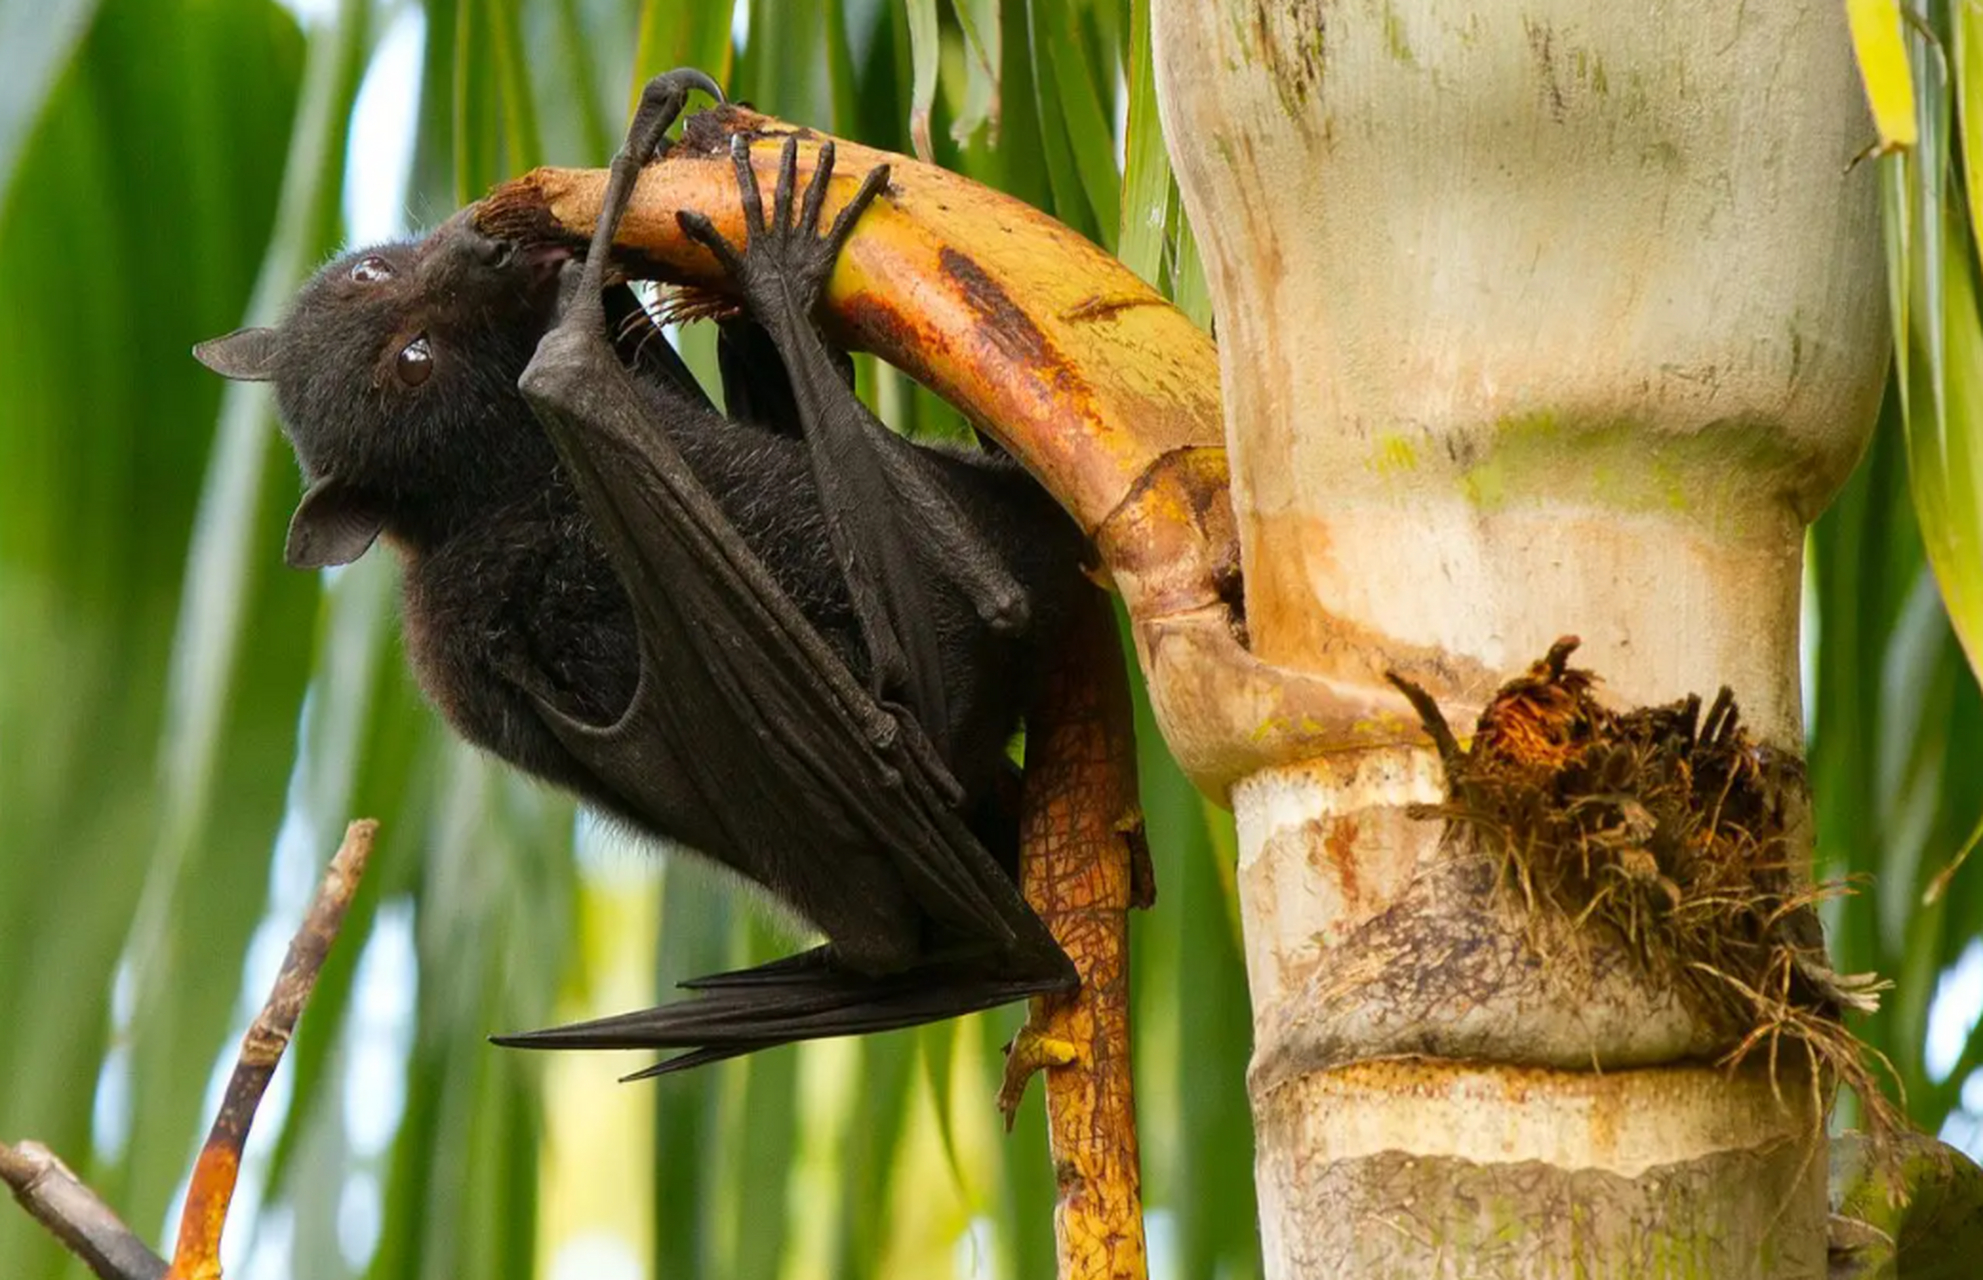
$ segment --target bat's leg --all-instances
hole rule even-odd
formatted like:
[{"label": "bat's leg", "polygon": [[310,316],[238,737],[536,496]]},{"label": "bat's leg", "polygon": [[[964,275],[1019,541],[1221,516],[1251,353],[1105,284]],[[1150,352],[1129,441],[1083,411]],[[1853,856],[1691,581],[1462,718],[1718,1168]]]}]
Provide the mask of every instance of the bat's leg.
[{"label": "bat's leg", "polygon": [[[655,77],[647,83],[623,144],[613,160],[601,211],[583,266],[564,264],[556,318],[519,385],[540,411],[574,399],[554,387],[580,388],[613,401],[620,414],[637,417],[636,404],[623,392],[623,370],[616,347],[618,324],[628,319],[622,296],[609,319],[607,278],[613,239],[644,164],[665,147],[665,131],[678,117],[691,89],[699,89],[721,102],[724,94],[711,78],[694,68],[679,68]],[[707,410],[708,400],[679,358],[669,351],[645,356],[666,366],[662,372],[688,405]],[[551,430],[555,444],[564,433]]]},{"label": "bat's leg", "polygon": [[[904,695],[920,723],[937,740],[944,732],[941,669],[920,580],[934,571],[960,587],[994,631],[1015,632],[1027,625],[1028,599],[997,553],[972,527],[952,496],[937,483],[927,457],[874,420],[839,378],[811,317],[846,239],[860,216],[887,183],[886,166],[872,170],[823,236],[818,229],[833,162],[832,143],[822,145],[812,180],[795,215],[796,139],[786,140],[771,219],[767,222],[749,160],[747,140],[738,136],[731,146],[745,215],[747,246],[739,252],[701,215],[686,211],[677,214],[684,231],[705,245],[736,279],[753,314],[777,344],[797,402],[834,544],[868,644],[874,691],[884,699]],[[917,554],[919,544],[937,549],[926,561]]]},{"label": "bat's leg", "polygon": [[707,74],[692,68],[679,68],[655,77],[647,83],[620,151],[614,156],[605,195],[582,275],[565,300],[559,323],[605,330],[603,296],[613,240],[642,168],[665,148],[665,131],[679,116],[691,89],[699,89],[720,102],[725,100],[720,88]]}]

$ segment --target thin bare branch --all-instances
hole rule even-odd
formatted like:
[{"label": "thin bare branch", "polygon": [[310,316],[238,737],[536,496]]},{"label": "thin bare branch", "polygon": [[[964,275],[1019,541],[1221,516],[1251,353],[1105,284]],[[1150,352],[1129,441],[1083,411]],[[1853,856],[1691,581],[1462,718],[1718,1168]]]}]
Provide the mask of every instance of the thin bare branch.
[{"label": "thin bare branch", "polygon": [[180,1224],[178,1246],[170,1266],[152,1250],[53,1153],[39,1143],[0,1144],[0,1174],[22,1207],[103,1280],[219,1280],[219,1245],[227,1211],[238,1177],[242,1151],[262,1097],[308,1001],[325,958],[340,929],[374,843],[378,823],[368,819],[351,823],[289,950],[266,1003],[247,1033],[219,1112],[195,1166]]},{"label": "thin bare branch", "polygon": [[11,1189],[17,1202],[102,1280],[160,1280],[168,1265],[125,1225],[118,1216],[49,1149],[31,1140],[12,1147],[0,1142],[0,1176]]},{"label": "thin bare branch", "polygon": [[166,1280],[217,1280],[221,1276],[219,1252],[226,1215],[236,1186],[243,1150],[261,1100],[291,1038],[360,881],[377,833],[376,820],[352,821],[290,946],[267,1001],[247,1032],[218,1114],[196,1163],[181,1216],[178,1243]]}]

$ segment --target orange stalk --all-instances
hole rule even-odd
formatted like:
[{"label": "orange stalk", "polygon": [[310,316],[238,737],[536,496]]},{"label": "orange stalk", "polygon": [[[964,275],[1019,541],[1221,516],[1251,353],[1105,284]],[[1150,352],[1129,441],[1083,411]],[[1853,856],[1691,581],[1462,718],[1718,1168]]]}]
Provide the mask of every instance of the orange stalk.
[{"label": "orange stalk", "polygon": [[242,1152],[260,1102],[312,992],[323,963],[339,931],[370,854],[377,829],[375,820],[351,822],[300,928],[294,936],[268,1000],[248,1030],[220,1108],[195,1165],[181,1217],[177,1246],[165,1280],[220,1280],[220,1239],[239,1174]]},{"label": "orange stalk", "polygon": [[1128,909],[1149,905],[1154,895],[1136,802],[1135,760],[1128,697],[1112,610],[1100,594],[1085,601],[1027,727],[1027,783],[1021,815],[1021,878],[1023,894],[1076,965],[1083,983],[1074,994],[1035,998],[1011,1050],[999,1103],[1009,1122],[1031,1075],[1043,1074],[1057,1193],[1055,1223],[1059,1280],[1143,1280],[1146,1266],[1130,1054]]},{"label": "orange stalk", "polygon": [[[848,348],[875,353],[930,387],[1015,453],[1091,532],[1115,510],[1146,470],[1173,449],[1217,447],[1222,438],[1217,357],[1208,335],[1118,260],[1041,211],[957,174],[895,154],[835,138],[836,158],[824,216],[835,215],[871,167],[889,164],[891,183],[858,224],[829,283],[823,306],[833,337]],[[689,118],[682,142],[642,173],[616,241],[632,274],[719,289],[728,284],[707,251],[680,232],[675,212],[698,210],[735,244],[746,238],[728,139],[739,131],[753,134],[752,162],[768,209],[784,135],[798,133],[798,186],[810,181],[824,136],[739,108],[725,106]],[[590,238],[606,183],[606,171],[540,168],[499,187],[480,203],[476,222],[494,235],[580,247]]]}]

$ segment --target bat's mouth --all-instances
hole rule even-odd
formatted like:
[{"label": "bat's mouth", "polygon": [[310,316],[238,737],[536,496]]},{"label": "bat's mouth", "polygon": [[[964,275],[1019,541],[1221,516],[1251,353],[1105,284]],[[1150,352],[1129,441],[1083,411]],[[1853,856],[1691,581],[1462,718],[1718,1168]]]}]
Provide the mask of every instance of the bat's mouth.
[{"label": "bat's mouth", "polygon": [[536,310],[548,320],[555,309],[561,273],[565,264],[576,259],[580,255],[570,247],[555,244],[515,245],[512,250],[514,256],[513,269],[522,273],[525,290]]},{"label": "bat's mouth", "polygon": [[474,217],[477,206],[470,206],[451,219],[446,228],[451,234],[430,236],[430,243],[452,264],[444,268],[469,288],[488,290],[490,301],[499,306],[516,306],[546,322],[553,317],[563,265],[579,256],[579,252],[568,244],[538,239],[530,235],[492,234],[478,225]]},{"label": "bat's mouth", "polygon": [[538,244],[521,248],[518,252],[524,268],[532,273],[533,283],[538,284],[555,280],[563,264],[578,257],[577,251],[568,246],[557,244]]}]

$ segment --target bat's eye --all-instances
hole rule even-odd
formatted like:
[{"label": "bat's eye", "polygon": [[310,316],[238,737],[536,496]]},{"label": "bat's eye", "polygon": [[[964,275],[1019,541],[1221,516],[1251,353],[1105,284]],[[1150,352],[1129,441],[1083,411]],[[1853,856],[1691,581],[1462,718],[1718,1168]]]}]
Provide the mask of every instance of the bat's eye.
[{"label": "bat's eye", "polygon": [[509,265],[514,256],[514,243],[504,240],[489,240],[478,247],[477,254],[483,264],[490,269],[499,270]]},{"label": "bat's eye", "polygon": [[364,258],[352,266],[349,275],[352,280],[361,283],[372,283],[393,279],[395,272],[391,264],[383,257],[372,255]]},{"label": "bat's eye", "polygon": [[408,386],[419,386],[429,379],[433,370],[433,358],[429,341],[426,335],[422,334],[411,341],[398,353],[395,363],[395,371],[401,382]]}]

